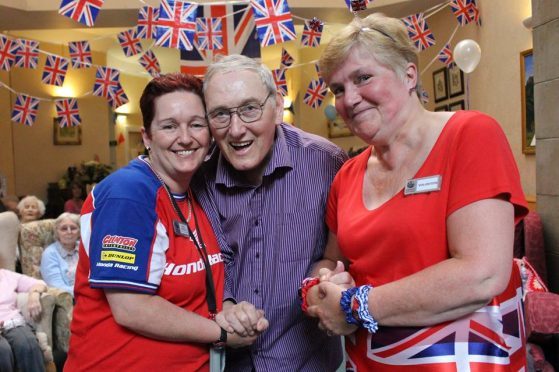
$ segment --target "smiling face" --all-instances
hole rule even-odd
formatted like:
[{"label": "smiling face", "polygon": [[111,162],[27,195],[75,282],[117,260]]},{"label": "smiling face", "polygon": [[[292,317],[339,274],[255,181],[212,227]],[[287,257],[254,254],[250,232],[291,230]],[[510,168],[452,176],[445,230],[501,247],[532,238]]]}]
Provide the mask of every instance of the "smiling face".
[{"label": "smiling face", "polygon": [[164,94],[156,98],[154,102],[154,114],[149,133],[142,127],[142,133],[144,144],[150,148],[149,158],[153,168],[174,193],[184,193],[188,188],[191,177],[202,163],[208,151],[210,143],[210,134],[206,123],[204,106],[200,97],[195,93],[183,91],[177,91],[170,93]]},{"label": "smiling face", "polygon": [[75,222],[68,218],[63,218],[58,224],[56,228],[56,235],[59,241],[64,248],[70,251],[74,249],[80,233],[79,227]]},{"label": "smiling face", "polygon": [[398,116],[410,96],[410,89],[415,87],[415,79],[401,78],[392,70],[382,65],[369,53],[354,48],[343,62],[332,73],[328,82],[330,88],[335,96],[335,105],[338,112],[353,133],[369,144],[384,144],[388,142],[399,128],[396,124]]},{"label": "smiling face", "polygon": [[269,93],[257,72],[245,70],[231,72],[223,72],[213,75],[207,84],[205,92],[206,105],[209,114],[219,109],[227,109],[241,106],[252,103],[259,105],[263,103],[263,111],[262,116],[259,120],[249,123],[243,122],[236,114],[232,114],[229,126],[221,129],[211,128],[214,137],[223,155],[235,169],[242,172],[249,181],[260,179],[271,154],[274,141],[276,126],[280,124],[283,115],[282,98],[276,94],[272,94],[269,98],[265,100]]}]

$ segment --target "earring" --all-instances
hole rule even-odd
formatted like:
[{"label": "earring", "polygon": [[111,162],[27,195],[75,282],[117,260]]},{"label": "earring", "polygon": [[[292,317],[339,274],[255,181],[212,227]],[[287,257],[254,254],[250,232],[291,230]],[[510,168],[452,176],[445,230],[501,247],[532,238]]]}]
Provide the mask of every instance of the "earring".
[{"label": "earring", "polygon": [[151,147],[150,146],[146,146],[146,149],[149,153],[151,151]]}]

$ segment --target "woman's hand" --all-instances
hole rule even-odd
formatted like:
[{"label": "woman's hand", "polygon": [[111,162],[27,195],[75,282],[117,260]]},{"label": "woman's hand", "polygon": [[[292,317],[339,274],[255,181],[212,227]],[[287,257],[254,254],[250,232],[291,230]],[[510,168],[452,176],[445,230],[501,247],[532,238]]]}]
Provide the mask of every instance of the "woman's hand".
[{"label": "woman's hand", "polygon": [[41,293],[40,293],[36,291],[31,291],[33,292],[30,292],[28,297],[27,308],[30,318],[36,321],[40,318],[41,313],[42,309],[41,307],[40,300]]},{"label": "woman's hand", "polygon": [[346,271],[344,265],[341,261],[337,261],[336,266],[334,270],[330,270],[326,268],[319,269],[319,277],[321,282],[328,281],[338,285],[346,289],[350,288],[355,286],[355,282],[351,275]]},{"label": "woman's hand", "polygon": [[357,330],[357,326],[348,324],[345,319],[345,315],[341,309],[340,304],[340,300],[342,292],[345,288],[329,281],[325,281],[312,288],[307,295],[307,302],[309,306],[307,311],[309,315],[320,319],[319,328],[326,331],[328,335],[349,335]]},{"label": "woman's hand", "polygon": [[256,336],[268,328],[269,323],[264,317],[264,310],[256,309],[254,305],[244,301],[234,305],[231,301],[226,301],[223,306],[223,311],[217,314],[216,319],[215,319],[219,326],[226,330],[230,334],[235,333],[242,337],[250,336],[251,337]]}]

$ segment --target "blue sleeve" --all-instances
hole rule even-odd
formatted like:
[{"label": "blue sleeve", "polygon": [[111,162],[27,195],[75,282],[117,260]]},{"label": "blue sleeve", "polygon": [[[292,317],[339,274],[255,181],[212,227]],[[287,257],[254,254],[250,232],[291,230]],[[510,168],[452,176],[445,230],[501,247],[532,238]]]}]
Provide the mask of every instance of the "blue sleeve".
[{"label": "blue sleeve", "polygon": [[58,288],[73,294],[73,287],[68,284],[66,280],[64,280],[64,273],[65,269],[63,268],[64,262],[62,258],[58,254],[54,245],[50,245],[45,250],[42,255],[40,269],[41,275],[48,286]]}]

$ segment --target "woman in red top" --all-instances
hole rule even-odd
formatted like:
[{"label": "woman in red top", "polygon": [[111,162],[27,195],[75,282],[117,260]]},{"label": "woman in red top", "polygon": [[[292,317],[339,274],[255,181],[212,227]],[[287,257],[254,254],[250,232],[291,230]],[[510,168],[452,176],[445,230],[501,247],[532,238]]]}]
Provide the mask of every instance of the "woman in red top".
[{"label": "woman in red top", "polygon": [[522,318],[521,290],[518,270],[512,268],[514,226],[527,212],[516,165],[504,134],[495,120],[479,112],[429,112],[421,104],[417,53],[401,20],[373,14],[364,19],[357,18],[330,42],[320,61],[321,74],[336,97],[336,109],[352,132],[368,144],[368,149],[346,163],[334,179],[327,207],[327,220],[330,236],[324,259],[313,270],[322,282],[308,291],[308,314],[320,318],[320,326],[330,334],[347,335],[348,368],[361,371],[428,371],[467,370],[500,371],[519,370],[525,367],[525,339]]}]

